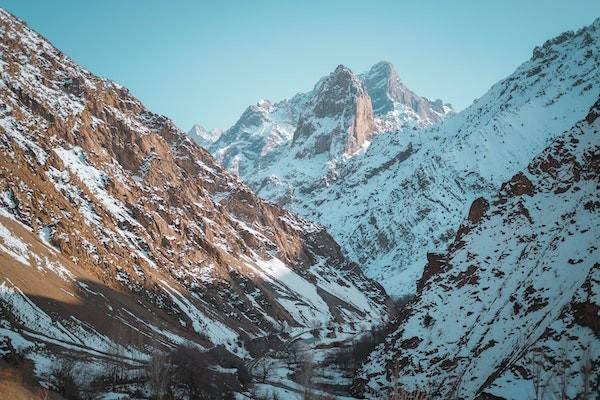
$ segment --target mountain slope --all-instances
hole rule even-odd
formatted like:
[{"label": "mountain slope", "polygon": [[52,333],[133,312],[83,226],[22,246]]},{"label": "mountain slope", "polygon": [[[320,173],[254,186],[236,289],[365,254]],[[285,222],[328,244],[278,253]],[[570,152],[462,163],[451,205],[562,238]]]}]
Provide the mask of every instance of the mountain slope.
[{"label": "mountain slope", "polygon": [[245,176],[253,170],[277,157],[278,152],[288,143],[292,140],[296,124],[306,101],[306,96],[301,94],[289,99],[273,104],[267,100],[262,100],[246,109],[235,125],[223,133],[219,139],[208,148],[218,161],[227,169],[239,176]]},{"label": "mountain slope", "polygon": [[[417,296],[396,323],[397,329],[370,358],[362,370],[357,386],[366,385],[369,393],[379,393],[393,383],[408,389],[425,391],[435,398],[472,398],[488,393],[482,398],[547,398],[564,392],[567,398],[581,398],[582,392],[597,393],[600,383],[600,258],[598,250],[600,218],[598,213],[600,180],[600,98],[586,118],[556,140],[523,171],[513,176],[493,198],[475,200],[447,253],[440,255],[431,254],[423,275],[418,284]],[[534,394],[537,381],[541,388]]]},{"label": "mountain slope", "polygon": [[245,179],[262,197],[283,204],[287,208],[311,220],[324,224],[349,256],[364,266],[366,274],[382,283],[390,294],[399,295],[414,292],[414,284],[420,275],[428,252],[445,249],[454,236],[467,204],[480,196],[493,194],[500,184],[521,169],[555,137],[568,129],[585,115],[600,93],[600,20],[575,33],[567,32],[535,49],[533,57],[518,67],[514,73],[494,86],[466,110],[424,130],[405,129],[397,133],[385,133],[374,136],[368,148],[342,163],[332,163],[327,160],[324,172],[313,163],[298,166],[299,161],[287,155],[267,169],[260,170]]},{"label": "mountain slope", "polygon": [[[366,279],[356,265],[346,260],[334,240],[321,228],[259,199],[248,187],[222,169],[207,152],[194,143],[167,118],[150,112],[124,88],[82,69],[14,16],[0,9],[0,99],[0,261],[1,330],[14,346],[28,354],[43,371],[55,358],[71,351],[84,351],[92,364],[109,354],[114,343],[125,346],[128,356],[146,358],[153,347],[169,348],[188,341],[206,350],[220,345],[241,357],[249,357],[249,342],[287,329],[361,321],[368,325],[386,318],[386,295],[379,285]],[[130,338],[140,338],[144,346]]]}]

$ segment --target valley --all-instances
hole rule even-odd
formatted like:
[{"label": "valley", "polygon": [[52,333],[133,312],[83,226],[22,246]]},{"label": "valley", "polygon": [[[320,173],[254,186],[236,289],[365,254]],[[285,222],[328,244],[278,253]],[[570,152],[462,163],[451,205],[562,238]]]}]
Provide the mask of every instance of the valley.
[{"label": "valley", "polygon": [[319,80],[312,90],[280,101],[261,100],[247,108],[231,128],[206,130],[198,123],[186,134],[167,117],[152,112],[126,88],[83,68],[12,14],[0,8],[0,390],[18,399],[531,399],[594,399],[600,387],[600,235],[598,215],[600,207],[600,19],[575,32],[565,32],[533,49],[533,55],[464,110],[456,112],[450,104],[421,96],[406,87],[392,63],[381,61],[359,75],[343,64]]}]

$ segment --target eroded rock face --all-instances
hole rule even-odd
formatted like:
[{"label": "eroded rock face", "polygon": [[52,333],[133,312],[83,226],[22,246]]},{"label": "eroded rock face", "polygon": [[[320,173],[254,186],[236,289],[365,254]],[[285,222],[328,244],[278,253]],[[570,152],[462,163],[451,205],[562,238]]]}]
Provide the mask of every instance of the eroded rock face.
[{"label": "eroded rock face", "polygon": [[[0,10],[1,79],[0,84],[0,233],[0,257],[15,266],[22,260],[31,267],[25,279],[16,267],[0,269],[0,295],[18,311],[21,303],[44,296],[64,300],[63,288],[77,301],[96,305],[77,315],[82,319],[70,325],[72,337],[67,342],[76,341],[87,323],[99,333],[90,333],[90,344],[110,333],[110,325],[151,338],[168,347],[191,339],[206,348],[219,344],[243,357],[247,354],[243,342],[265,336],[285,327],[359,320],[368,324],[384,318],[386,295],[379,285],[365,278],[358,268],[343,256],[338,245],[325,230],[257,197],[246,185],[225,170],[205,151],[175,127],[168,118],[150,112],[122,86],[95,76],[79,66],[9,13]],[[21,328],[37,332],[49,328],[21,315],[21,326],[7,326],[14,335]],[[46,267],[45,256],[50,264],[60,264],[66,280]],[[54,285],[40,293],[36,282],[51,278]],[[4,251],[13,237],[21,251]],[[52,317],[57,321],[70,318],[62,309]],[[39,302],[39,320],[50,302]],[[156,325],[147,314],[159,316]]]},{"label": "eroded rock face", "polygon": [[600,383],[600,338],[598,334],[598,318],[600,283],[600,268],[598,253],[600,214],[591,205],[598,197],[600,146],[600,125],[594,116],[600,111],[600,98],[586,117],[554,141],[521,172],[514,175],[490,201],[476,199],[462,225],[466,228],[443,255],[428,255],[428,263],[418,285],[416,298],[394,324],[397,328],[370,358],[356,382],[356,388],[371,393],[382,393],[394,382],[410,391],[421,390],[436,398],[448,398],[454,395],[460,398],[494,397],[507,398],[532,397],[535,379],[564,376],[562,385],[546,387],[548,396],[564,391],[570,399],[595,391]]},{"label": "eroded rock face", "polygon": [[351,155],[360,149],[375,131],[375,123],[370,98],[362,82],[347,67],[340,65],[329,76],[322,79],[313,89],[311,101],[307,104],[307,109],[301,116],[293,138],[292,149],[297,149],[296,158],[308,158],[317,154],[327,153],[331,159],[343,155]]}]

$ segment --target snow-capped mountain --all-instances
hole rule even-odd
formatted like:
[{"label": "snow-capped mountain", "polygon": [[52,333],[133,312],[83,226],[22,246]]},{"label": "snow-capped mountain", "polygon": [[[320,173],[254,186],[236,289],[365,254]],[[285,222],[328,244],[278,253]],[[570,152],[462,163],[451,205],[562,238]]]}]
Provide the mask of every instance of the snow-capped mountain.
[{"label": "snow-capped mountain", "polygon": [[431,254],[423,275],[419,281],[417,295],[395,323],[396,329],[374,353],[363,367],[355,386],[375,399],[395,385],[409,392],[417,390],[426,393],[429,398],[477,398],[510,399],[541,398],[596,398],[600,385],[600,265],[599,196],[600,178],[600,97],[587,116],[571,129],[557,138],[523,170],[506,182],[495,196],[474,200],[447,253]]},{"label": "snow-capped mountain", "polygon": [[414,292],[416,282],[426,261],[427,252],[444,250],[453,238],[467,205],[477,197],[494,193],[501,183],[521,169],[554,138],[583,117],[600,92],[600,21],[596,20],[592,25],[575,33],[567,32],[535,49],[532,58],[519,66],[513,74],[499,82],[467,109],[426,129],[405,129],[395,133],[384,133],[373,136],[368,148],[341,162],[326,155],[306,161],[297,157],[292,143],[290,151],[282,152],[277,161],[242,177],[264,198],[278,203],[310,220],[324,224],[350,257],[362,264],[367,275],[381,282],[391,294],[398,295]]},{"label": "snow-capped mountain", "polygon": [[[293,176],[311,170],[308,176],[301,177],[311,184],[323,175],[328,174],[332,164],[342,162],[368,146],[372,136],[382,132],[424,127],[437,122],[453,112],[451,107],[438,100],[434,102],[416,95],[402,84],[393,66],[385,61],[375,65],[368,73],[356,75],[347,67],[340,65],[330,74],[322,78],[310,92],[298,94],[291,99],[272,104],[269,100],[262,100],[245,111],[235,125],[228,130],[209,148],[212,154],[229,170],[248,180],[258,173],[265,182],[252,181],[255,188],[267,183],[272,179],[278,179],[288,186],[298,178]],[[289,159],[285,173],[278,173],[285,159]]]},{"label": "snow-capped mountain", "polygon": [[[378,399],[395,389],[426,392],[429,398],[507,399],[544,398],[544,391],[570,400],[599,389],[600,349],[600,272],[598,219],[600,179],[600,19],[577,32],[566,32],[533,50],[533,56],[458,115],[440,100],[431,101],[407,89],[390,63],[381,62],[359,76],[343,65],[318,81],[313,90],[273,104],[265,99],[247,108],[236,124],[224,132],[195,125],[186,135],[165,117],[150,112],[123,87],[86,71],[15,17],[0,8],[0,367],[11,362],[48,387],[59,390],[56,366],[71,366],[73,384],[89,388],[88,393],[117,399],[121,394],[142,398],[162,398],[154,378],[170,388],[171,398],[260,398],[281,393],[287,398],[354,394]],[[192,376],[201,393],[185,392],[171,368],[183,369],[188,372],[203,368],[203,375]],[[415,294],[406,307],[392,306],[383,286],[393,295]]]},{"label": "snow-capped mountain", "polygon": [[230,171],[239,176],[245,176],[252,171],[273,159],[277,159],[277,155],[281,148],[292,140],[299,115],[304,106],[307,96],[300,94],[290,100],[286,100],[273,104],[267,100],[262,100],[246,109],[236,124],[222,134],[220,138],[208,148],[218,161]]},{"label": "snow-capped mountain", "polygon": [[219,139],[223,132],[222,130],[217,128],[209,130],[198,124],[195,124],[188,132],[188,136],[195,142],[204,148],[207,148]]},{"label": "snow-capped mountain", "polygon": [[432,101],[424,97],[417,95],[402,83],[393,65],[388,62],[378,62],[368,72],[359,76],[364,82],[370,96],[374,113],[380,117],[380,124],[383,130],[390,131],[403,129],[408,127],[412,128],[423,127],[440,121],[454,112],[450,104],[445,104],[439,99]]},{"label": "snow-capped mountain", "polygon": [[95,368],[117,345],[130,363],[148,359],[150,352],[187,342],[205,351],[219,345],[241,358],[251,358],[253,341],[292,329],[361,322],[366,327],[387,318],[386,295],[380,285],[365,278],[360,269],[343,257],[338,245],[323,228],[258,198],[245,184],[218,165],[215,160],[168,119],[148,111],[128,90],[110,81],[98,78],[79,66],[12,15],[0,9],[0,265],[0,335],[10,343],[0,343],[3,352],[13,349],[33,360],[40,375],[58,358],[76,353],[90,364],[89,374],[102,372]]}]

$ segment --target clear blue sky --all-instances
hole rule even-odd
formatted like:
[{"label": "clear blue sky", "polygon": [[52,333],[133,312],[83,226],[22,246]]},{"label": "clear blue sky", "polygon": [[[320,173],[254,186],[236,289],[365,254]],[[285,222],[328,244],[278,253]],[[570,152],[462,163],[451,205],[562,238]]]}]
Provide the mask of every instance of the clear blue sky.
[{"label": "clear blue sky", "polygon": [[408,86],[421,95],[450,102],[458,109],[464,108],[531,55],[532,48],[560,32],[589,24],[600,15],[600,0],[496,1],[399,1],[357,1],[349,0],[317,1],[166,1],[138,0],[66,1],[0,0],[0,5],[24,20],[69,56],[96,74],[107,77],[127,87],[153,111],[169,116],[185,131],[196,121],[208,127],[230,127],[247,106],[262,98],[280,100],[301,91],[310,90],[319,78],[333,70],[339,64],[344,64],[361,73],[380,60],[388,60],[395,64],[400,76]]}]

